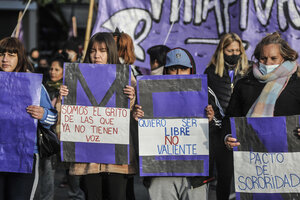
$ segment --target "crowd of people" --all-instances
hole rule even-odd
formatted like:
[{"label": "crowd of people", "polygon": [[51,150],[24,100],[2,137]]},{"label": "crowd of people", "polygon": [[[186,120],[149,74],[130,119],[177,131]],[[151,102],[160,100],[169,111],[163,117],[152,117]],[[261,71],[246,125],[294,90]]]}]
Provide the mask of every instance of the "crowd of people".
[{"label": "crowd of people", "polygon": [[[163,200],[208,199],[209,191],[209,183],[216,182],[216,195],[218,200],[229,200],[233,177],[233,147],[244,145],[231,135],[229,117],[266,117],[296,115],[300,115],[300,69],[297,63],[298,53],[281,37],[279,33],[275,32],[264,37],[256,46],[252,59],[247,58],[241,39],[236,33],[228,33],[223,35],[204,73],[207,75],[209,97],[206,112],[209,123],[209,177],[145,177],[143,182],[148,191],[150,200]],[[134,175],[138,174],[137,120],[145,115],[143,109],[137,102],[136,94],[137,76],[142,75],[140,68],[134,65],[136,59],[132,38],[127,34],[117,30],[113,33],[100,32],[93,35],[89,42],[83,62],[95,64],[121,64],[132,65],[131,84],[124,88],[124,94],[130,101],[131,120],[130,125],[130,164],[126,165],[95,163],[64,163],[66,184],[68,184],[68,199],[107,200],[134,200]],[[34,72],[43,74],[43,83],[40,106],[29,105],[25,110],[46,128],[54,127],[59,138],[60,136],[60,114],[62,98],[69,94],[68,86],[63,84],[63,72],[64,62],[80,63],[81,55],[78,45],[75,40],[68,40],[61,50],[56,52],[50,59],[39,54],[38,49],[33,49],[27,57],[22,43],[16,38],[8,37],[0,40],[0,70],[4,72]],[[34,152],[34,167],[32,173],[27,174],[6,172],[0,172],[0,199],[40,199],[47,200],[54,199],[54,185],[55,167],[60,161],[59,155],[39,159],[37,143],[35,141]],[[185,75],[196,74],[197,64],[189,51],[180,47],[170,48],[164,45],[155,45],[147,50],[150,57],[151,75]]]}]

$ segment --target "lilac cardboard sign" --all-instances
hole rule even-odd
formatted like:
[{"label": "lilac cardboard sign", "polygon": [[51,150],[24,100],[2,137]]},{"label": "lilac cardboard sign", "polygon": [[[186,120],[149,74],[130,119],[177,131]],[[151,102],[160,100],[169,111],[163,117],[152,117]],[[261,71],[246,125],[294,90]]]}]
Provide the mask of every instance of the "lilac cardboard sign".
[{"label": "lilac cardboard sign", "polygon": [[0,119],[0,163],[1,161],[0,170],[2,172],[32,173],[34,148],[37,132],[37,120],[32,118],[26,111],[26,107],[30,105],[40,105],[42,75],[38,74],[28,73],[0,72],[0,106],[1,110]]},{"label": "lilac cardboard sign", "polygon": [[129,156],[129,120],[130,114],[129,105],[129,101],[127,97],[123,92],[123,88],[130,83],[130,67],[126,65],[103,65],[89,64],[65,63],[64,72],[64,84],[68,86],[69,94],[64,99],[61,111],[61,151],[62,160],[68,162],[78,162],[116,164],[128,164]]},{"label": "lilac cardboard sign", "polygon": [[295,131],[299,124],[299,116],[288,116],[286,117],[275,117],[253,118],[231,118],[231,128],[233,136],[242,144],[239,147],[234,149],[234,170],[236,197],[238,199],[244,200],[285,199],[298,199],[300,192],[300,171],[298,166],[300,161],[299,157],[300,153],[300,141]]},{"label": "lilac cardboard sign", "polygon": [[138,124],[139,128],[139,141],[140,173],[141,176],[204,176],[208,175],[209,152],[208,129],[208,120],[205,116],[204,109],[207,104],[208,99],[207,88],[207,79],[206,75],[163,75],[159,76],[143,76],[138,78],[138,100],[145,114],[143,118],[139,120]]}]

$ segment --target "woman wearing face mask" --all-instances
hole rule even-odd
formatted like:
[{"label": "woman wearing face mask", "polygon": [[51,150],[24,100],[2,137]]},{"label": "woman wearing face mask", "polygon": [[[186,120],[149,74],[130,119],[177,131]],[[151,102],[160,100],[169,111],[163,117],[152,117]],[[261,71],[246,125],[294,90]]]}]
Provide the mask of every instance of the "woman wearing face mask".
[{"label": "woman wearing face mask", "polygon": [[[231,98],[227,112],[228,117],[240,117],[244,116],[251,117],[268,117],[279,116],[300,115],[300,70],[296,60],[298,57],[298,53],[290,47],[286,41],[280,37],[279,33],[276,32],[263,38],[256,47],[253,55],[257,61],[253,66],[250,72],[242,79],[237,84]],[[227,134],[224,138],[225,143],[229,149],[241,144],[227,133],[230,133],[229,122],[226,123],[224,123],[226,132],[223,135]],[[267,102],[269,106],[265,106]]]},{"label": "woman wearing face mask", "polygon": [[221,39],[209,64],[204,73],[207,74],[210,97],[209,98],[209,105],[207,108],[208,117],[213,108],[215,114],[213,120],[210,121],[210,171],[210,175],[213,175],[214,162],[216,163],[217,175],[217,199],[228,199],[230,192],[230,186],[231,174],[229,173],[231,168],[229,163],[225,161],[232,159],[231,153],[222,142],[221,125],[221,121],[228,106],[233,89],[236,83],[245,73],[248,67],[248,62],[242,42],[238,35],[234,33],[229,33],[224,35]]},{"label": "woman wearing face mask", "polygon": [[69,39],[64,45],[63,50],[64,54],[65,52],[68,56],[69,62],[76,63],[80,61],[79,51],[78,42],[73,38]]},{"label": "woman wearing face mask", "polygon": [[164,45],[157,45],[150,47],[147,51],[148,55],[149,53],[150,59],[151,75],[162,75],[163,73],[164,66],[166,62],[166,55],[170,48]]},{"label": "woman wearing face mask", "polygon": [[[130,161],[129,165],[123,164],[125,165],[104,164],[96,163],[75,163],[71,165],[70,170],[70,174],[75,175],[82,175],[82,182],[81,186],[85,194],[85,198],[88,200],[100,200],[104,199],[117,200],[121,200],[126,199],[127,174],[132,174],[136,172],[136,168],[135,163]],[[99,32],[92,36],[89,42],[85,58],[83,63],[104,64],[119,64],[119,59],[118,55],[117,46],[113,37],[111,33]],[[126,96],[130,99],[130,110],[133,106],[135,101],[135,88],[136,82],[135,78],[131,76],[131,86],[126,86],[123,91]],[[63,85],[60,90],[60,94],[63,96],[68,96],[68,91],[67,86]]]}]

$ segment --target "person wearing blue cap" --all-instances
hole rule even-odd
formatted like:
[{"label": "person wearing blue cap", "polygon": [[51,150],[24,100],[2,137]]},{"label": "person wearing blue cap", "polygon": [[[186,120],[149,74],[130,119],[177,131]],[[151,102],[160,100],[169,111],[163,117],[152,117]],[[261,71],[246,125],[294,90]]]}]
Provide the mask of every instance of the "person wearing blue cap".
[{"label": "person wearing blue cap", "polygon": [[[183,200],[200,199],[207,200],[207,177],[153,177],[149,178],[144,179],[144,184],[148,188],[150,199],[161,200]],[[193,58],[191,54],[186,50],[182,48],[174,48],[169,51],[166,56],[166,63],[164,69],[164,74],[171,75],[188,75],[196,73],[196,66]],[[137,120],[145,115],[140,105],[135,105],[135,109],[133,113],[133,117]]]},{"label": "person wearing blue cap", "polygon": [[182,48],[174,48],[167,53],[166,60],[166,64],[164,70],[164,74],[168,74],[172,75],[179,74],[183,75],[194,74],[196,73],[196,69],[194,60],[191,55],[188,51]]}]

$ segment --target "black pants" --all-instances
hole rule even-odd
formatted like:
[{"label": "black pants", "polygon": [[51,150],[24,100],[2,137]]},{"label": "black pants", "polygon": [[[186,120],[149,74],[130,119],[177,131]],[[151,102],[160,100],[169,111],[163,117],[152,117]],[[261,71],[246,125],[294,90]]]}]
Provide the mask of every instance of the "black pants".
[{"label": "black pants", "polygon": [[233,152],[229,150],[223,144],[223,147],[217,149],[216,156],[217,179],[217,191],[216,189],[217,196],[217,200],[228,200],[230,194],[231,186],[231,182],[233,175]]},{"label": "black pants", "polygon": [[36,159],[36,155],[35,157],[33,167],[33,172],[28,174],[22,173],[20,173],[0,172],[0,200],[28,200],[33,199],[35,191],[37,186],[39,173],[38,172],[38,165],[39,161],[37,160]]},{"label": "black pants", "polygon": [[89,174],[82,177],[82,182],[81,187],[85,194],[86,198],[86,200],[122,200],[126,199],[126,193],[127,179],[127,175],[122,174],[110,173],[101,173],[99,174]]}]

